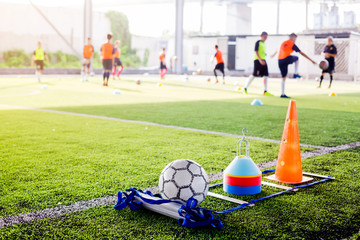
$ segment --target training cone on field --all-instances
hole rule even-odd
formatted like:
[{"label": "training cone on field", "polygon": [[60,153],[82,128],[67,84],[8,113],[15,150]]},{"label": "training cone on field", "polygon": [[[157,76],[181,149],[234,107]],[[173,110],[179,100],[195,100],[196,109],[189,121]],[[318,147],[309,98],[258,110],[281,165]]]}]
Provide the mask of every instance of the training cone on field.
[{"label": "training cone on field", "polygon": [[290,100],[281,142],[280,148],[275,174],[265,178],[279,182],[291,184],[296,184],[305,182],[313,180],[311,178],[303,176],[301,158],[300,145],[299,136],[297,115],[296,106],[296,100]]},{"label": "training cone on field", "polygon": [[[262,173],[258,167],[250,157],[250,143],[245,139],[245,135],[244,131],[248,131],[245,127],[243,130],[243,138],[238,141],[237,146],[237,155],[224,171],[223,178],[223,190],[228,193],[232,194],[241,195],[252,195],[257,194],[261,192],[261,183]],[[244,155],[241,154],[241,145],[244,141],[246,145],[246,154]]]},{"label": "training cone on field", "polygon": [[263,105],[262,101],[259,99],[254,99],[251,103],[252,106],[259,106]]},{"label": "training cone on field", "polygon": [[337,95],[336,94],[335,92],[334,92],[332,92],[328,95],[332,97]]}]

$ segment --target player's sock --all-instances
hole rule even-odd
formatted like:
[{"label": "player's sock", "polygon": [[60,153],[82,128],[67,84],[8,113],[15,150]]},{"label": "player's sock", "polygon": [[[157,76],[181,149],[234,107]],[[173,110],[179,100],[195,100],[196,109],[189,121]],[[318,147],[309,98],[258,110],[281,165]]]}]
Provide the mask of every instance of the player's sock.
[{"label": "player's sock", "polygon": [[38,82],[41,82],[40,75],[41,74],[37,71],[36,70],[36,75]]},{"label": "player's sock", "polygon": [[217,79],[217,74],[215,68],[214,70],[214,74],[216,79]]},{"label": "player's sock", "polygon": [[285,95],[285,82],[283,79],[281,85],[282,95]]},{"label": "player's sock", "polygon": [[120,77],[118,76],[122,73],[123,69],[123,66],[120,66],[119,71],[118,69],[117,77]]},{"label": "player's sock", "polygon": [[103,80],[105,83],[106,73],[106,72],[103,72]]},{"label": "player's sock", "polygon": [[321,86],[322,82],[324,78],[323,74],[322,76],[321,74],[319,86]]},{"label": "player's sock", "polygon": [[333,79],[333,75],[330,75],[330,80],[329,89],[331,87]]},{"label": "player's sock", "polygon": [[114,77],[116,73],[116,68],[118,67],[114,66],[113,69],[112,73],[113,77]]},{"label": "player's sock", "polygon": [[299,60],[295,61],[295,73],[293,74],[297,75],[298,75],[298,74]]},{"label": "player's sock", "polygon": [[267,92],[268,83],[268,79],[266,76],[264,79],[264,92]]},{"label": "player's sock", "polygon": [[244,87],[245,88],[247,89],[248,87],[254,79],[256,77],[252,75],[248,78],[248,79]]}]

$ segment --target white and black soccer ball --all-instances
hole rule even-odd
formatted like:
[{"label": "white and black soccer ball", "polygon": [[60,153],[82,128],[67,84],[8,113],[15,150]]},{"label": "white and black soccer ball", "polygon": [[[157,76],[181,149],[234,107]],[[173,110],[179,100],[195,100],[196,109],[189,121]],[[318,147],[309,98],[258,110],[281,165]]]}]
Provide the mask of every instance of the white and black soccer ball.
[{"label": "white and black soccer ball", "polygon": [[198,204],[205,200],[209,187],[209,179],[207,174],[202,166],[195,162],[191,160],[183,159],[179,159],[181,160],[176,160],[170,163],[165,167],[161,173],[159,180],[159,190],[163,197],[170,200],[179,201],[186,203],[191,197],[195,198],[198,202]]}]

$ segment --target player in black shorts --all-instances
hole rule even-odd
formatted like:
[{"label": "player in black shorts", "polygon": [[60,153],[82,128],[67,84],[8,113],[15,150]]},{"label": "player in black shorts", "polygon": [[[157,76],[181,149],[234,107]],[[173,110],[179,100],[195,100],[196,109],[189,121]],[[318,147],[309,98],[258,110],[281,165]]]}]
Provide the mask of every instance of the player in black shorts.
[{"label": "player in black shorts", "polygon": [[49,65],[49,59],[42,46],[41,42],[39,40],[38,44],[38,48],[34,51],[31,65],[33,66],[35,62],[36,68],[36,72],[35,72],[38,82],[41,82],[41,78],[40,80],[44,67],[44,60],[46,60]]},{"label": "player in black shorts", "polygon": [[244,91],[247,95],[247,89],[255,77],[264,77],[264,95],[267,96],[273,96],[267,90],[268,76],[269,76],[267,63],[266,62],[266,53],[265,40],[266,42],[268,36],[267,32],[262,32],[260,36],[262,38],[256,42],[254,52],[255,50],[254,63],[254,69],[253,73],[249,78],[244,87]]},{"label": "player in black shorts", "polygon": [[225,80],[224,63],[223,56],[222,52],[218,49],[218,45],[215,45],[215,50],[216,52],[214,56],[216,59],[217,64],[215,66],[214,70],[213,70],[216,81],[216,83],[219,83],[216,72],[217,70],[221,72],[223,76],[223,84],[225,84]]},{"label": "player in black shorts", "polygon": [[103,75],[103,86],[108,86],[108,82],[110,74],[110,72],[114,63],[114,59],[115,49],[113,45],[111,43],[112,38],[112,34],[110,33],[108,34],[107,35],[107,39],[108,41],[101,46],[101,56],[100,56],[103,66],[104,70]]},{"label": "player in black shorts", "polygon": [[319,88],[321,88],[321,85],[324,78],[325,73],[329,73],[330,77],[330,81],[329,88],[331,88],[331,86],[333,79],[333,75],[335,68],[335,58],[337,55],[337,49],[335,45],[333,43],[333,39],[330,35],[328,38],[328,42],[323,51],[325,56],[325,59],[328,61],[329,65],[327,69],[322,71],[322,73],[320,79],[320,83],[318,87]]}]

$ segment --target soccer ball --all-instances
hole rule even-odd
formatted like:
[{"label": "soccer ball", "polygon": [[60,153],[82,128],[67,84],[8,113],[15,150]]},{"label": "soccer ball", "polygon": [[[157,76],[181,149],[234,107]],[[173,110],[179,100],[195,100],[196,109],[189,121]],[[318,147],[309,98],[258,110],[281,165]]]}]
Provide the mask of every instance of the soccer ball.
[{"label": "soccer ball", "polygon": [[329,64],[327,60],[322,60],[319,64],[320,69],[324,70],[328,69],[329,65]]},{"label": "soccer ball", "polygon": [[209,187],[209,179],[203,167],[197,163],[191,160],[182,159],[176,160],[170,163],[165,167],[161,173],[159,180],[159,188],[160,192],[164,198],[171,200],[180,201],[186,203],[191,197],[195,198],[198,202],[198,204],[205,200]]},{"label": "soccer ball", "polygon": [[136,81],[135,81],[137,85],[141,85],[141,80],[140,79],[136,79]]}]

